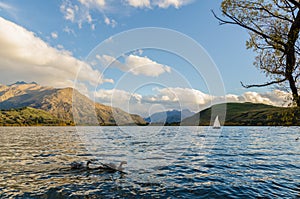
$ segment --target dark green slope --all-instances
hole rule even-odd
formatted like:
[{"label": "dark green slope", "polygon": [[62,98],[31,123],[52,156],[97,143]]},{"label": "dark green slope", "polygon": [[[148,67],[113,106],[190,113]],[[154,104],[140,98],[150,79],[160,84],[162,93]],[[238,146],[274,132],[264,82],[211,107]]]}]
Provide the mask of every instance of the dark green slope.
[{"label": "dark green slope", "polygon": [[0,113],[0,126],[33,126],[44,125],[55,126],[68,125],[72,125],[74,124],[70,121],[66,121],[58,118],[43,110],[41,110],[29,107],[28,107],[23,108],[6,110],[1,110]]},{"label": "dark green slope", "polygon": [[[225,125],[253,126],[259,126],[274,125],[283,126],[300,125],[300,109],[296,108],[292,108],[276,107],[268,105],[263,104],[245,103],[227,103],[227,107]],[[194,125],[192,124],[201,125],[211,125],[211,112],[212,108],[208,108],[198,113],[191,117],[185,119],[182,123],[184,125]],[[214,105],[213,108],[216,110],[224,105],[223,103],[218,105]]]}]

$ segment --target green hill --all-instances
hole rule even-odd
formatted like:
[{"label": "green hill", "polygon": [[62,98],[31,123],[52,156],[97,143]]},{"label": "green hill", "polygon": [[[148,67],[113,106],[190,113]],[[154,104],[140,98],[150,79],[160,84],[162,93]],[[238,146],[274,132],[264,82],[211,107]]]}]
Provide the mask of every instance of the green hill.
[{"label": "green hill", "polygon": [[45,111],[29,107],[28,107],[23,108],[6,110],[1,110],[0,113],[0,126],[36,126],[40,125],[47,126],[53,126],[72,125],[74,124],[70,121],[66,121],[58,118]]},{"label": "green hill", "polygon": [[[243,103],[227,103],[226,118],[224,125],[233,126],[279,126],[285,126],[300,125],[300,108],[292,108],[276,107],[268,105],[263,104]],[[183,125],[211,125],[211,113],[212,107],[200,112],[191,117],[185,119],[182,122]],[[217,110],[225,106],[223,104],[213,105],[214,110]],[[224,116],[221,115],[220,118],[224,120]]]}]

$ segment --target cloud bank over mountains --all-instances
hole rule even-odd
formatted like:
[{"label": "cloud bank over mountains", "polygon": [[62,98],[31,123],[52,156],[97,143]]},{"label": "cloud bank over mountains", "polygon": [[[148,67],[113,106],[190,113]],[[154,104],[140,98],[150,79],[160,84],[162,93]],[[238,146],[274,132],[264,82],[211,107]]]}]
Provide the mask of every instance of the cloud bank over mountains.
[{"label": "cloud bank over mountains", "polygon": [[286,106],[290,103],[289,98],[290,98],[290,94],[283,91],[277,90],[270,92],[264,93],[250,92],[246,92],[241,95],[226,94],[228,95],[221,97],[217,96],[213,96],[204,93],[198,90],[189,88],[163,88],[161,89],[155,89],[156,93],[152,95],[142,95],[135,93],[130,93],[123,90],[114,89],[110,90],[106,90],[102,89],[98,90],[95,94],[96,100],[102,103],[113,106],[119,107],[129,112],[139,114],[145,117],[149,115],[151,109],[155,108],[157,112],[176,109],[177,110],[189,109],[194,112],[197,112],[214,104],[222,102],[244,102],[261,103],[276,106]]}]

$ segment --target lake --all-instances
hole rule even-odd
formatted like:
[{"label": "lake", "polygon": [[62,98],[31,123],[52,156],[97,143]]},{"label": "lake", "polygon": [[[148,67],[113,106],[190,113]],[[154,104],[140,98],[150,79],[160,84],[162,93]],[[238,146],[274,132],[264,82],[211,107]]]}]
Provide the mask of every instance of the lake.
[{"label": "lake", "polygon": [[[300,198],[300,141],[295,140],[300,134],[300,127],[223,127],[220,131],[211,129],[207,127],[68,127],[1,127],[0,132],[0,198],[277,198]],[[117,164],[121,161],[128,161],[124,168],[126,173],[116,173],[94,170],[70,170],[70,163],[74,161],[85,161],[93,158],[106,163],[112,162]]]}]

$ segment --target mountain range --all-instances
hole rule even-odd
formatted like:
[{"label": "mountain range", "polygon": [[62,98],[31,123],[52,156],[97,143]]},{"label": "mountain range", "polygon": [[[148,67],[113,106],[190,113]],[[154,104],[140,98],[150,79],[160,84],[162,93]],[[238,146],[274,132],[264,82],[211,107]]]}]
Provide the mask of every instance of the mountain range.
[{"label": "mountain range", "polygon": [[151,115],[150,117],[144,118],[145,121],[149,123],[160,124],[165,124],[180,123],[182,120],[195,114],[195,112],[191,112],[190,110],[186,109],[185,109],[181,111],[179,110],[174,110],[163,112],[158,112]]},{"label": "mountain range", "polygon": [[118,108],[112,107],[94,102],[87,97],[76,90],[71,88],[57,88],[42,86],[34,82],[29,83],[23,82],[17,82],[10,85],[0,85],[0,126],[9,125],[100,125],[146,125],[147,123],[152,123],[160,125],[212,125],[212,122],[217,115],[211,110],[221,110],[226,104],[226,115],[218,115],[221,120],[222,125],[235,125],[242,126],[251,125],[255,126],[276,125],[288,126],[295,125],[300,125],[300,108],[294,108],[276,107],[264,104],[242,103],[236,103],[218,104],[194,114],[194,113],[188,110],[179,111],[175,110],[171,111],[156,113],[144,119],[137,115],[128,113]]},{"label": "mountain range", "polygon": [[[71,121],[81,125],[131,125],[135,124],[140,125],[144,125],[147,123],[140,116],[128,113],[120,109],[93,102],[87,97],[76,90],[71,88],[57,88],[41,86],[34,82],[30,83],[22,82],[17,82],[10,85],[0,85],[0,109],[3,110],[18,109],[26,107],[29,107],[47,112],[60,120]],[[75,102],[76,106],[72,106]],[[75,101],[72,100],[74,96]]]}]

